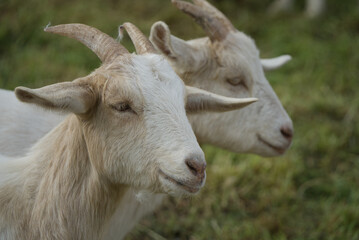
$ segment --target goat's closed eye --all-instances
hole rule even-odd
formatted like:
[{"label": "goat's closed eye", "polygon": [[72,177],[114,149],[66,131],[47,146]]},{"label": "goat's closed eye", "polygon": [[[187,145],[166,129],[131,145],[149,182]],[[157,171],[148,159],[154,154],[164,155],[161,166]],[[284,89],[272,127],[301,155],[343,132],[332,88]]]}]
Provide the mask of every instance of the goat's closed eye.
[{"label": "goat's closed eye", "polygon": [[120,103],[113,105],[110,106],[115,110],[119,112],[134,112],[131,107],[129,103],[127,102],[122,102],[124,103]]},{"label": "goat's closed eye", "polygon": [[227,78],[226,80],[230,85],[235,86],[241,86],[247,89],[248,89],[248,88],[242,77],[237,77],[233,78]]}]

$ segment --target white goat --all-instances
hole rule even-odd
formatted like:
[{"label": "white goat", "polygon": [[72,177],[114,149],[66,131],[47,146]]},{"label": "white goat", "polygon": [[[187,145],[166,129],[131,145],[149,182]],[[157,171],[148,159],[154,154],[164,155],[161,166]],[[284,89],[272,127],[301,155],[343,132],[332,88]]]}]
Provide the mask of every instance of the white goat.
[{"label": "white goat", "polygon": [[293,132],[292,122],[267,80],[263,70],[273,70],[290,60],[290,55],[282,56],[278,58],[261,60],[259,56],[259,52],[253,40],[242,32],[238,31],[221,12],[204,0],[194,0],[195,5],[185,1],[172,0],[173,4],[178,8],[193,17],[203,28],[207,32],[208,37],[187,41],[172,36],[167,25],[162,22],[157,22],[152,26],[150,39],[157,49],[166,56],[172,66],[185,83],[186,85],[193,86],[230,97],[246,97],[252,95],[258,97],[259,101],[255,104],[240,110],[221,114],[211,113],[200,115],[188,116],[199,143],[207,143],[222,147],[231,151],[243,153],[254,153],[264,156],[274,156],[282,154],[287,150],[291,143]]},{"label": "white goat", "polygon": [[[208,90],[231,97],[244,97],[253,95],[259,97],[259,101],[253,105],[237,111],[217,114],[213,113],[195,114],[187,115],[200,142],[213,144],[237,152],[246,152],[255,153],[265,156],[276,156],[284,153],[290,145],[293,133],[292,123],[265,77],[263,69],[272,70],[279,67],[291,59],[288,55],[277,58],[261,60],[255,42],[243,33],[236,30],[225,16],[215,8],[202,0],[195,0],[196,6],[174,0],[175,5],[196,18],[205,29],[209,37],[188,41],[184,41],[171,35],[167,26],[162,21],[154,24],[151,31],[151,40],[159,51],[163,53],[186,84]],[[126,232],[119,228],[125,218],[127,231],[134,226],[143,215],[150,212],[158,206],[164,196],[158,194],[148,197],[148,203],[141,204],[136,201],[135,190],[131,189],[124,197],[133,204],[126,205],[126,214],[119,208],[110,221],[108,233],[104,239],[121,239]],[[27,148],[32,145],[31,138],[25,135],[34,136],[36,140],[41,137],[41,132],[33,130],[33,125],[41,126],[44,132],[51,130],[43,123],[53,121],[52,126],[56,125],[58,121],[48,118],[42,118],[43,113],[36,109],[30,114],[37,119],[32,122],[25,122],[22,131],[27,133],[20,139],[15,135],[0,135],[0,152],[5,153],[2,145],[10,143],[18,146],[14,151],[6,151],[8,155],[20,155]],[[15,116],[22,116],[11,108],[9,104],[0,105],[0,110],[5,113],[14,112],[6,115]],[[11,128],[16,129],[15,123],[7,121],[0,116],[0,124]],[[208,20],[213,24],[208,24],[203,21]]]},{"label": "white goat", "polygon": [[[15,94],[21,101],[33,104],[43,108],[70,113],[59,125],[39,140],[25,157],[9,160],[0,164],[0,239],[101,239],[108,229],[108,223],[115,209],[122,208],[122,212],[126,212],[125,196],[130,186],[134,189],[166,193],[176,196],[196,193],[203,186],[205,179],[205,165],[204,155],[199,146],[186,116],[185,108],[191,112],[202,110],[217,111],[225,111],[247,105],[257,99],[240,100],[222,97],[194,88],[185,86],[164,58],[154,53],[154,49],[147,39],[139,37],[133,40],[139,55],[131,54],[121,45],[107,35],[94,28],[80,24],[68,24],[45,28],[45,32],[50,32],[74,38],[83,43],[96,53],[104,64],[88,76],[69,82],[59,83],[36,89],[21,87],[15,88]],[[121,231],[122,226],[126,230],[126,221],[116,227]],[[137,30],[133,25],[127,23],[124,27]]]},{"label": "white goat", "polygon": [[[197,7],[178,1],[174,1],[175,5],[186,12],[192,11],[197,21],[203,22],[206,17],[213,19],[214,24],[201,23],[210,37],[186,41],[171,35],[166,23],[158,22],[152,26],[150,38],[155,46],[168,60],[179,76],[184,80],[186,85],[194,86],[229,97],[245,97],[253,95],[260,99],[257,103],[241,110],[218,114],[212,113],[188,116],[198,140],[202,143],[207,143],[222,147],[231,151],[241,153],[254,153],[264,156],[276,156],[284,153],[290,145],[293,133],[292,123],[266,78],[263,70],[272,70],[281,66],[292,58],[287,55],[272,59],[260,59],[258,50],[253,40],[243,33],[235,29],[223,14],[203,0],[196,0]],[[0,90],[0,110],[3,114],[0,118],[0,153],[11,156],[20,156],[37,140],[59,123],[64,116],[56,116],[51,113],[19,104],[11,92],[6,90]],[[210,33],[221,32],[222,36],[218,39]],[[187,5],[192,7],[188,10],[182,9]],[[23,115],[23,110],[29,114]]]},{"label": "white goat", "polygon": [[[180,1],[172,1],[176,6],[196,19],[204,28],[210,38],[203,38],[190,41],[184,41],[171,35],[166,23],[160,22],[156,23],[152,26],[150,39],[159,51],[165,55],[179,76],[184,80],[186,85],[194,86],[232,97],[259,96],[259,101],[255,104],[240,110],[226,113],[211,113],[188,115],[190,121],[197,138],[202,143],[209,143],[238,152],[250,152],[268,156],[272,156],[284,153],[286,149],[290,146],[293,133],[292,123],[269,84],[264,75],[263,68],[267,70],[275,69],[290,60],[290,56],[283,56],[273,59],[260,60],[258,51],[253,40],[233,27],[227,18],[215,8],[203,0],[195,0],[195,5]],[[127,221],[127,226],[129,230],[146,214],[156,209],[162,201],[164,196],[159,194],[147,197],[148,203],[141,204],[135,201],[135,193],[129,191],[126,196],[132,204],[128,208],[128,216],[131,216],[131,221]],[[110,228],[106,239],[121,239],[125,236],[116,229],[121,220],[121,212],[117,210]]]}]

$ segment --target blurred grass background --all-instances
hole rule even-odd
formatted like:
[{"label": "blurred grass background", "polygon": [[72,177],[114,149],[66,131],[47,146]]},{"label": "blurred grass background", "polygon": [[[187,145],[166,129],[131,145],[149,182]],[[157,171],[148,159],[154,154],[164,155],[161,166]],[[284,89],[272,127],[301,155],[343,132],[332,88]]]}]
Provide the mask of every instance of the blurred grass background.
[{"label": "blurred grass background", "polygon": [[[212,0],[211,2],[226,14],[237,28],[255,39],[263,57],[274,57],[281,54],[290,54],[295,58],[281,69],[266,75],[294,122],[295,135],[292,147],[284,156],[276,158],[264,158],[252,155],[235,154],[210,146],[204,146],[208,165],[206,186],[200,194],[192,199],[170,199],[152,216],[147,217],[126,239],[294,239],[299,240],[322,239],[359,239],[359,78],[359,8],[356,0],[337,1],[329,0],[327,11],[322,17],[312,20],[305,19],[303,13],[304,1],[297,1],[295,8],[291,13],[271,17],[266,13],[271,0]],[[203,36],[204,32],[188,17],[173,7],[169,0],[82,0],[78,1],[60,0],[43,1],[37,0],[0,0],[0,88],[13,89],[17,86],[39,87],[52,83],[71,80],[86,75],[100,64],[96,56],[89,50],[76,41],[45,33],[41,30],[50,22],[54,24],[81,22],[98,28],[116,38],[118,24],[130,20],[148,35],[151,25],[159,19],[169,24],[173,34],[184,39],[191,39]],[[126,36],[123,42],[126,47],[133,50],[131,42]]]}]

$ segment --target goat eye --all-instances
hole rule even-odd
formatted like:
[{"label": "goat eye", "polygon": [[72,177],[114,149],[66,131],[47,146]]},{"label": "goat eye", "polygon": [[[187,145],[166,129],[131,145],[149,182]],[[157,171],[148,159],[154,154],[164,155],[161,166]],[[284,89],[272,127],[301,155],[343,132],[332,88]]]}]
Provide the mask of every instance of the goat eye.
[{"label": "goat eye", "polygon": [[242,86],[246,88],[247,88],[247,87],[244,81],[243,82],[243,78],[239,77],[235,77],[237,78],[229,78],[225,80],[231,85],[234,86]]},{"label": "goat eye", "polygon": [[118,103],[120,104],[112,105],[110,106],[117,111],[122,112],[132,111],[131,107],[129,103]]}]

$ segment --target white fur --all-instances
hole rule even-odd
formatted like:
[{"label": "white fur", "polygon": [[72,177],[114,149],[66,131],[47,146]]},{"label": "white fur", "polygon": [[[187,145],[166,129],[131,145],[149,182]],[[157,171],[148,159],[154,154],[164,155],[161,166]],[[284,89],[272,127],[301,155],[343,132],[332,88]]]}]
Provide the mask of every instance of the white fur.
[{"label": "white fur", "polygon": [[[225,63],[225,67],[208,71],[213,63],[205,59],[210,59],[209,47],[205,51],[209,39],[190,40],[188,44],[204,50],[197,54],[199,61],[191,62],[191,68],[198,65],[197,73],[189,74],[185,70],[187,66],[177,65],[172,61],[171,63],[179,74],[183,75],[187,84],[209,90],[229,97],[247,97],[251,95],[240,89],[237,93],[230,88],[225,81],[226,75],[236,76],[238,70],[247,69],[253,81],[252,87],[252,95],[260,98],[259,102],[242,110],[232,113],[209,113],[201,115],[192,113],[189,118],[200,141],[214,144],[238,152],[252,152],[264,155],[276,155],[280,154],[257,140],[256,132],[267,136],[268,140],[278,145],[289,146],[288,142],[281,137],[279,127],[285,123],[292,124],[272,89],[265,78],[254,42],[240,32],[237,36],[232,36],[232,40],[228,42],[228,46],[233,48],[225,51],[229,61]],[[46,117],[54,114],[34,108],[29,110],[32,114],[21,115],[27,132],[19,130],[19,125],[10,124],[15,120],[0,119],[9,132],[22,132],[29,137],[23,136],[19,142],[16,134],[0,135],[0,152],[15,156],[24,153],[24,149],[28,148],[37,139],[41,137],[54,126],[58,124],[64,116]],[[142,203],[137,200],[135,189],[131,189],[125,193],[123,204],[118,206],[114,215],[107,223],[103,239],[120,239],[146,214],[151,212],[159,206],[163,198],[161,194],[148,195],[146,200]],[[4,104],[15,98],[8,90],[7,100],[1,101],[0,106],[3,113],[7,112],[13,116],[19,115],[17,108],[13,108],[8,104]],[[9,143],[15,147],[8,148]],[[36,131],[36,126],[42,129]],[[126,224],[123,224],[123,219],[126,219]],[[201,62],[209,64],[204,66]],[[242,44],[237,47],[237,42]],[[29,109],[27,105],[22,107]],[[32,119],[23,119],[28,117]]]},{"label": "white fur", "polygon": [[[198,140],[203,143],[210,143],[237,152],[248,152],[255,153],[265,156],[274,156],[282,153],[290,144],[282,135],[280,131],[281,126],[292,126],[291,121],[265,77],[261,64],[258,51],[255,46],[254,42],[243,33],[238,32],[230,35],[226,41],[226,47],[218,46],[218,57],[222,57],[224,66],[217,68],[211,57],[211,49],[208,45],[209,40],[205,38],[185,42],[172,36],[171,38],[174,51],[179,51],[183,54],[178,56],[176,61],[169,59],[172,65],[188,85],[194,86],[229,97],[247,97],[251,95],[260,98],[258,102],[244,109],[226,113],[191,114],[189,118]],[[59,123],[64,116],[50,112],[46,112],[41,109],[22,104],[17,101],[11,91],[0,90],[0,108],[3,113],[0,117],[0,153],[11,156],[18,156],[24,153],[34,142]],[[226,82],[226,78],[244,75],[244,73],[247,77],[248,84],[251,88],[251,94],[239,87],[233,87]],[[273,149],[258,139],[259,135],[278,149]],[[272,69],[281,65],[275,60],[263,60],[266,62],[271,61]],[[194,51],[189,51],[190,57],[185,54],[186,50],[192,47]],[[285,62],[290,57],[281,57],[281,63]],[[186,64],[186,60],[191,63]],[[278,152],[279,148],[283,150]]]},{"label": "white fur", "polygon": [[[227,60],[220,69],[210,68],[211,64],[210,55],[211,48],[207,47],[208,39],[189,40],[184,46],[182,41],[172,36],[172,43],[177,45],[172,45],[174,54],[176,46],[181,54],[176,55],[176,61],[168,58],[178,74],[185,80],[186,84],[194,86],[231,97],[242,97],[250,95],[239,88],[239,94],[229,88],[223,80],[228,76],[236,76],[243,68],[252,80],[252,95],[259,98],[259,102],[243,109],[231,112],[223,113],[190,114],[188,116],[199,141],[212,143],[237,152],[254,152],[263,155],[275,155],[282,154],[258,141],[256,133],[263,135],[274,144],[283,145],[285,150],[291,143],[281,135],[279,129],[282,124],[292,125],[291,121],[266,79],[262,69],[258,51],[255,46],[253,41],[242,33],[237,33],[227,38],[228,49],[222,49],[223,58]],[[127,222],[129,230],[145,215],[155,210],[163,200],[164,195],[156,194],[151,197],[147,196],[147,201],[143,203],[136,201],[136,194],[128,191],[127,196],[132,204],[127,205],[127,214],[132,217]],[[116,229],[121,218],[121,208],[118,208],[110,226],[106,239],[121,239],[125,236]],[[275,69],[288,61],[289,57],[284,56],[273,60],[264,60],[264,65],[271,69]],[[208,49],[208,53],[204,50]],[[195,73],[187,73],[193,71]]]},{"label": "white fur", "polygon": [[[237,152],[251,152],[266,156],[273,156],[281,154],[290,146],[291,141],[282,136],[280,129],[283,125],[292,128],[292,122],[265,77],[259,53],[252,39],[240,32],[231,33],[223,43],[212,46],[208,38],[197,39],[186,42],[173,36],[169,36],[169,30],[164,23],[159,22],[152,27],[151,39],[154,44],[167,58],[171,64],[187,85],[194,86],[229,97],[247,97],[251,95],[259,98],[257,103],[240,110],[224,113],[188,114],[189,118],[198,140],[203,143],[210,143]],[[155,210],[165,196],[157,194],[148,199],[148,204],[134,201],[136,197],[135,193],[128,192],[132,204],[128,205],[128,214],[132,217],[127,222],[130,229],[145,215]],[[228,85],[226,78],[241,76],[245,75],[243,81],[247,81],[249,90],[238,87],[234,88]],[[117,209],[114,219],[106,239],[116,239],[115,236],[125,237],[116,228],[116,217],[120,218],[122,209]],[[289,60],[288,55],[272,60],[264,60],[264,65],[271,69],[279,67]],[[154,40],[155,28],[157,24],[167,30],[167,41],[161,42]],[[274,149],[258,139],[259,135],[278,148]],[[166,44],[167,51],[161,51],[161,44]]]},{"label": "white fur", "polygon": [[[165,43],[172,48],[167,58],[176,71],[188,85],[195,86],[230,97],[244,97],[253,96],[259,98],[259,102],[242,110],[231,113],[225,113],[190,114],[189,118],[199,141],[216,145],[237,152],[248,152],[255,153],[265,156],[273,156],[281,154],[290,146],[290,142],[281,135],[280,128],[285,125],[292,127],[291,121],[265,77],[258,51],[253,40],[241,32],[236,32],[230,34],[224,42],[212,45],[208,38],[204,38],[193,40],[187,42],[173,36],[169,36],[170,42]],[[121,239],[144,215],[153,211],[162,201],[164,195],[147,193],[142,203],[137,198],[137,189],[128,190],[124,197],[126,204],[120,205],[106,226],[107,232],[103,239]],[[239,86],[233,87],[227,83],[227,78],[244,77],[248,90]],[[258,139],[258,134],[277,148],[275,149]],[[5,111],[13,111],[6,105],[0,106]],[[40,117],[35,123],[41,125],[41,121],[48,121]],[[27,147],[33,143],[24,141],[23,146]],[[14,141],[15,136],[10,136],[7,141]],[[21,149],[18,149],[14,155],[21,154]],[[37,138],[42,137],[41,133],[35,133]],[[276,63],[273,68],[281,66]],[[126,219],[126,224],[122,225],[124,219]],[[32,115],[39,115],[34,111]],[[51,124],[56,125],[56,120]]]},{"label": "white fur", "polygon": [[[283,154],[291,144],[291,139],[284,136],[281,131],[282,128],[292,129],[292,122],[266,78],[262,64],[267,69],[275,69],[290,60],[290,56],[282,56],[278,58],[261,60],[259,56],[259,51],[251,38],[239,31],[230,32],[225,40],[212,43],[207,37],[188,41],[180,39],[170,34],[170,30],[164,22],[157,22],[152,26],[150,39],[158,49],[166,56],[175,70],[184,81],[186,85],[193,86],[228,97],[248,97],[253,96],[259,99],[255,104],[240,110],[224,113],[210,113],[198,115],[194,114],[189,116],[191,124],[199,142],[212,144],[235,152],[246,153],[254,153],[264,156],[274,156]],[[227,81],[236,81],[243,84],[233,86]]]},{"label": "white fur", "polygon": [[[136,121],[130,113],[124,113],[125,124],[120,122],[113,125],[101,116],[98,125],[102,126],[101,131],[97,131],[99,142],[87,148],[98,153],[104,152],[105,156],[115,159],[127,158],[136,160],[125,162],[107,161],[103,167],[106,173],[113,181],[134,187],[124,191],[123,196],[115,208],[117,212],[100,228],[104,239],[115,239],[126,234],[142,216],[156,208],[162,200],[163,194],[153,194],[152,192],[165,192],[177,196],[189,193],[174,183],[156,172],[160,170],[167,175],[191,187],[197,191],[203,186],[205,178],[194,177],[185,162],[186,159],[193,158],[204,163],[204,158],[186,117],[185,106],[190,106],[191,112],[196,113],[200,111],[226,111],[240,108],[256,100],[250,97],[248,100],[227,98],[191,87],[186,91],[183,83],[163,57],[158,55],[148,54],[143,56],[132,55],[131,60],[132,64],[127,71],[121,72],[125,66],[113,64],[101,68],[89,76],[93,78],[100,77],[108,79],[103,87],[107,92],[102,94],[108,104],[124,99],[129,99],[142,116],[143,125],[134,125]],[[5,126],[2,131],[12,133],[7,140],[3,142],[2,151],[17,156],[24,153],[26,148],[31,146],[28,141],[36,141],[32,138],[25,138],[26,134],[39,138],[52,128],[48,124],[56,125],[69,115],[65,113],[56,114],[18,102],[13,96],[13,92],[2,90],[1,95],[9,104],[2,107],[7,109],[8,114],[1,116]],[[77,92],[78,87],[66,88],[73,83],[62,83],[34,90],[23,88],[18,89],[41,99],[39,105],[43,106],[46,99],[53,106],[63,111],[69,111],[82,114],[88,111],[87,103],[82,98],[84,92]],[[27,165],[48,160],[41,157],[43,149],[50,148],[50,152],[62,147],[50,144],[54,134],[65,123],[62,123],[37,143],[29,156],[17,161],[8,159],[8,163],[2,168],[7,170],[18,161],[24,161],[24,165],[19,165],[22,169]],[[19,125],[9,123],[11,117],[13,123],[20,122],[13,116],[22,117],[24,113],[32,119],[20,118],[25,127],[21,130]],[[123,135],[122,125],[132,127],[127,134]],[[17,132],[24,133],[24,138],[19,141],[15,136]],[[21,149],[6,148],[10,141]],[[142,204],[136,194],[140,189],[142,194]],[[3,236],[11,232],[6,226],[3,231]],[[16,178],[29,177],[19,172]],[[1,183],[8,182],[0,178],[0,201],[1,199]],[[108,140],[110,144],[105,147],[105,151],[101,147]],[[118,150],[120,155],[115,157]],[[39,128],[32,128],[35,124]],[[109,81],[118,79],[120,81]]]},{"label": "white fur", "polygon": [[[16,159],[10,159],[0,156],[0,239],[35,239],[99,239],[106,231],[106,223],[113,214],[113,209],[120,208],[126,215],[128,186],[144,190],[167,193],[177,196],[189,193],[186,188],[163,177],[160,172],[193,188],[200,189],[203,185],[205,179],[194,175],[185,163],[185,159],[194,158],[201,164],[205,164],[203,155],[186,116],[185,107],[186,92],[183,83],[162,56],[148,54],[144,56],[131,55],[130,59],[120,60],[110,65],[104,65],[87,77],[73,82],[56,84],[34,90],[23,88],[17,88],[17,96],[24,101],[55,110],[77,112],[76,117],[71,113],[55,128],[38,141],[26,156]],[[123,101],[129,102],[134,112],[121,112],[112,108]],[[123,218],[117,230],[123,233],[127,228]],[[81,189],[76,196],[71,197],[76,189]]]},{"label": "white fur", "polygon": [[20,156],[27,152],[32,145],[39,139],[47,133],[62,121],[66,115],[63,113],[47,111],[34,105],[24,104],[17,99],[13,91],[0,89],[0,108],[2,111],[0,115],[0,153],[10,156]]}]

